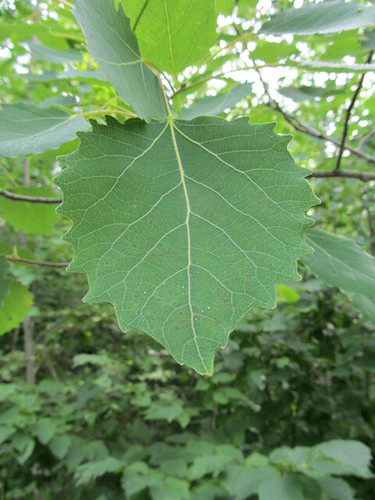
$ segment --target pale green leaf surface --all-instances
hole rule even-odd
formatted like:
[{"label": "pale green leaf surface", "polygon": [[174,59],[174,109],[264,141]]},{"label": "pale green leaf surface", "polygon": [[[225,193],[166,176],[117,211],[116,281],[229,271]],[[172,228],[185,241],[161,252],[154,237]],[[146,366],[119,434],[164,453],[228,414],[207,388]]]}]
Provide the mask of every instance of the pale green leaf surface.
[{"label": "pale green leaf surface", "polygon": [[73,219],[75,225],[65,238],[75,246],[75,258],[69,270],[88,274],[90,288],[86,302],[110,302],[115,306],[121,330],[142,329],[165,346],[179,363],[185,363],[201,373],[212,373],[214,352],[226,345],[229,334],[244,315],[255,305],[274,308],[276,300],[276,283],[300,279],[296,270],[296,257],[310,250],[304,241],[303,230],[309,222],[304,215],[305,210],[317,201],[305,179],[306,171],[294,163],[286,148],[288,137],[274,135],[272,124],[250,125],[245,118],[229,122],[215,117],[202,117],[189,121],[181,120],[147,124],[139,120],[130,120],[122,124],[109,117],[107,127],[93,123],[93,133],[81,134],[81,148],[62,160],[70,167],[57,177],[57,184],[62,188],[65,200],[59,211]]},{"label": "pale green leaf surface", "polygon": [[236,0],[215,0],[215,5],[217,13],[221,13],[227,16],[231,14],[236,4]]},{"label": "pale green leaf surface", "polygon": [[302,34],[329,33],[360,28],[364,28],[375,24],[375,5],[367,6],[355,1],[347,2],[343,0],[334,0],[314,4],[306,5],[300,8],[292,8],[285,12],[281,11],[277,13],[261,27],[261,33],[274,34],[280,34],[291,33]]},{"label": "pale green leaf surface", "polygon": [[10,283],[10,292],[4,299],[1,307],[0,308],[0,335],[3,334],[16,327],[20,324],[28,313],[33,303],[32,295],[24,286],[15,281]]},{"label": "pale green leaf surface", "polygon": [[325,232],[317,229],[307,231],[306,236],[307,241],[314,249],[314,253],[304,256],[302,259],[305,264],[317,277],[321,279],[330,286],[334,286],[354,298],[353,303],[370,319],[374,317],[375,291],[375,258],[363,250],[351,240],[346,238]]},{"label": "pale green leaf surface", "polygon": [[[320,466],[324,472],[324,460],[329,459],[338,463],[343,467],[341,474],[350,474],[362,477],[371,477],[372,475],[369,467],[371,460],[371,451],[369,447],[359,441],[349,440],[333,440],[314,446],[314,465],[317,466],[317,460],[321,459]],[[333,473],[341,473],[338,471],[333,471]]]},{"label": "pale green leaf surface", "polygon": [[73,12],[85,35],[89,51],[124,102],[132,106],[140,118],[148,120],[165,118],[166,112],[162,94],[156,77],[150,69],[144,63],[140,53],[137,40],[130,27],[130,21],[125,15],[120,4],[117,12],[113,1],[103,0],[76,0]]},{"label": "pale green leaf surface", "polygon": [[57,148],[62,144],[75,138],[76,132],[85,130],[90,127],[83,117],[76,116],[68,114],[61,110],[54,108],[45,108],[32,104],[19,103],[15,104],[3,105],[0,114],[0,155],[8,157],[15,157],[24,154],[30,154],[41,153],[47,150]]},{"label": "pale green leaf surface", "polygon": [[208,96],[194,102],[190,108],[182,110],[184,119],[190,119],[204,115],[213,116],[218,114],[228,108],[232,108],[238,101],[252,92],[252,83],[244,83],[236,86],[229,91],[218,94],[215,96]]},{"label": "pale green leaf surface", "polygon": [[9,267],[8,263],[7,262],[4,257],[0,257],[0,307],[2,304],[4,299],[9,293],[9,281],[5,276],[8,271]]},{"label": "pale green leaf surface", "polygon": [[316,480],[321,487],[323,491],[329,499],[336,500],[355,500],[354,491],[347,482],[340,478],[325,476],[327,477],[316,478]]},{"label": "pale green leaf surface", "polygon": [[282,476],[279,475],[268,480],[261,484],[258,490],[259,500],[306,500],[300,488],[298,483],[294,481],[293,477],[288,474],[285,474]]},{"label": "pale green leaf surface", "polygon": [[158,68],[175,76],[188,66],[202,62],[210,54],[208,49],[216,43],[216,30],[217,24],[214,0],[178,0],[150,0],[142,11],[145,4],[145,0],[123,0],[124,10],[132,21],[132,26],[136,24],[135,31],[143,57],[155,64]]},{"label": "pale green leaf surface", "polygon": [[[56,212],[54,204],[36,203],[21,201],[16,201],[8,199],[4,197],[0,197],[0,215],[5,219],[18,231],[22,231],[28,234],[39,234],[50,235],[55,225],[61,218]],[[58,197],[55,191],[48,187],[22,187],[11,190],[16,194],[21,194],[30,196],[51,197]]]},{"label": "pale green leaf surface", "polygon": [[82,61],[82,55],[79,51],[73,50],[60,50],[49,47],[33,41],[28,41],[27,43],[34,57],[38,58],[40,60],[63,64],[63,63],[78,62]]}]

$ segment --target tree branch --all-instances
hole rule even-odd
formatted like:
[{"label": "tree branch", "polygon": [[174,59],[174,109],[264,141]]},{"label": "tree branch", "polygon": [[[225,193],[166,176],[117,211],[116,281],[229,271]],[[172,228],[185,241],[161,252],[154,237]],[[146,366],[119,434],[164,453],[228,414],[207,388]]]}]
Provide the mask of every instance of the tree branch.
[{"label": "tree branch", "polygon": [[70,264],[63,262],[59,263],[44,261],[38,261],[19,257],[15,256],[5,256],[5,259],[12,262],[16,262],[25,263],[42,266],[48,267],[63,268],[67,267]]},{"label": "tree branch", "polygon": [[358,145],[358,150],[361,150],[365,144],[375,133],[375,128],[374,128],[364,136],[360,141]]},{"label": "tree branch", "polygon": [[[349,121],[351,113],[354,107],[355,102],[359,94],[362,87],[365,76],[365,72],[360,75],[359,81],[350,103],[346,112],[342,136],[337,157],[336,166],[335,164],[334,170],[339,170],[343,153],[345,148],[345,142],[347,137],[349,126]],[[371,50],[366,61],[366,65],[370,63],[374,52]]]},{"label": "tree branch", "polygon": [[[256,69],[266,94],[269,100],[268,106],[282,114],[287,122],[296,130],[312,137],[329,142],[339,147],[341,146],[341,141],[329,136],[318,130],[304,123],[296,116],[283,110],[280,106],[270,95],[268,85],[264,81],[258,69]],[[375,164],[375,157],[364,152],[360,148],[356,148],[346,144],[344,148],[353,154],[365,160],[369,163]]]},{"label": "tree branch", "polygon": [[369,172],[350,170],[346,170],[338,169],[340,170],[331,169],[333,170],[321,171],[319,170],[311,172],[306,178],[327,178],[331,177],[352,178],[357,179],[363,181],[361,182],[366,182],[370,181],[375,180],[375,173]]},{"label": "tree branch", "polygon": [[16,194],[6,190],[0,189],[0,196],[4,196],[4,197],[14,201],[21,201],[34,203],[57,204],[62,202],[62,198],[48,197],[42,197],[23,195]]}]

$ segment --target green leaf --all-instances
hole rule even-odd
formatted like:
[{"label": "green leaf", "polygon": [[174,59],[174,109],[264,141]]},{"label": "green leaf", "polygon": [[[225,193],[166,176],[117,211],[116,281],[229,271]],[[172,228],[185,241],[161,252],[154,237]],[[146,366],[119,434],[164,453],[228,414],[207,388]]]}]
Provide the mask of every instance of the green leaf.
[{"label": "green leaf", "polygon": [[15,281],[10,283],[10,292],[4,299],[1,307],[0,308],[0,335],[3,334],[16,327],[20,324],[28,313],[33,303],[32,296],[28,289],[19,283]]},{"label": "green leaf", "polygon": [[9,269],[9,266],[7,262],[4,257],[0,257],[0,307],[2,304],[4,299],[9,293],[9,287],[10,283],[8,279],[4,278]]},{"label": "green leaf", "polygon": [[229,15],[232,13],[236,3],[236,0],[215,0],[215,3],[216,11],[225,15]]},{"label": "green leaf", "polygon": [[208,96],[194,102],[192,106],[185,110],[183,110],[183,115],[184,119],[191,119],[201,115],[206,115],[213,116],[219,114],[227,108],[231,108],[241,99],[251,93],[252,89],[252,83],[244,83],[236,86],[227,92],[220,93],[215,96]]},{"label": "green leaf", "polygon": [[54,149],[64,143],[74,139],[76,132],[85,130],[90,126],[83,117],[68,114],[61,110],[54,108],[45,108],[32,104],[19,103],[15,104],[3,105],[0,114],[0,155],[11,157],[30,153],[34,154],[43,152],[49,149]]},{"label": "green leaf", "polygon": [[300,8],[292,8],[285,12],[282,11],[277,13],[261,27],[261,33],[274,34],[279,34],[292,33],[301,34],[330,33],[367,27],[375,24],[375,6],[366,6],[355,1],[347,2],[343,0],[336,0],[307,5]]},{"label": "green leaf", "polygon": [[124,10],[130,18],[138,39],[141,52],[144,58],[157,66],[159,70],[166,71],[175,77],[188,66],[200,63],[209,55],[209,49],[216,43],[216,30],[217,24],[214,0],[178,0],[150,0],[146,2],[142,0],[123,0]]},{"label": "green leaf", "polygon": [[361,311],[366,316],[370,319],[374,317],[373,308],[375,301],[375,258],[364,251],[351,240],[346,238],[325,232],[317,229],[307,231],[306,236],[307,241],[314,249],[314,253],[305,256],[301,259],[309,269],[319,278],[329,285],[334,286],[347,293],[349,297],[353,298],[353,302]]},{"label": "green leaf", "polygon": [[38,438],[41,443],[46,444],[51,440],[56,433],[59,423],[58,419],[47,418],[43,418],[38,421],[34,431],[34,435]]},{"label": "green leaf", "polygon": [[330,499],[335,500],[355,500],[354,491],[343,479],[334,477],[326,476],[327,477],[316,478],[317,483],[318,482],[326,496]]},{"label": "green leaf", "polygon": [[[0,197],[0,214],[18,231],[22,231],[28,234],[38,234],[49,235],[52,233],[54,226],[61,218],[56,212],[54,204],[38,203],[22,201],[16,201],[8,199],[4,197]],[[55,191],[48,187],[23,187],[19,188],[14,188],[12,192],[23,195],[47,197],[58,197]]]},{"label": "green leaf", "polygon": [[69,167],[56,179],[63,191],[65,200],[59,211],[73,219],[75,225],[65,238],[75,246],[76,254],[70,270],[87,274],[91,288],[85,299],[89,302],[109,301],[115,306],[121,330],[142,329],[167,348],[178,363],[186,363],[200,373],[212,373],[215,350],[225,347],[229,334],[241,318],[256,304],[265,307],[275,308],[276,283],[299,279],[295,261],[298,255],[310,251],[303,238],[303,231],[308,222],[303,212],[317,200],[304,178],[306,171],[296,165],[286,149],[288,138],[274,134],[272,124],[250,126],[245,118],[228,122],[219,118],[201,117],[193,120],[146,124],[139,120],[130,120],[122,124],[110,118],[106,127],[93,122],[93,133],[81,134],[81,147],[63,160]]},{"label": "green leaf", "polygon": [[37,57],[39,60],[48,61],[54,63],[58,63],[62,64],[72,62],[80,62],[82,59],[82,55],[79,51],[73,50],[58,50],[41,44],[33,41],[28,41],[27,44],[30,48],[32,52],[33,56]]},{"label": "green leaf", "polygon": [[283,284],[278,284],[277,286],[277,290],[279,295],[281,299],[289,303],[294,303],[299,301],[300,300],[300,296],[299,295],[295,289],[287,285]]},{"label": "green leaf", "polygon": [[139,116],[147,120],[165,118],[166,112],[162,94],[156,77],[150,69],[144,63],[140,53],[137,40],[130,27],[130,21],[125,15],[120,4],[117,12],[113,1],[103,0],[76,0],[73,12],[85,35],[89,51],[92,55],[108,79],[113,85],[118,94],[127,104],[131,105]]},{"label": "green leaf", "polygon": [[294,479],[290,474],[285,474],[282,476],[279,475],[268,480],[261,484],[258,490],[259,500],[306,500],[300,488],[300,486]]},{"label": "green leaf", "polygon": [[81,465],[76,469],[75,476],[77,486],[89,483],[89,482],[98,477],[102,476],[107,473],[113,472],[117,472],[124,468],[124,463],[113,457],[107,457],[103,460],[89,463]]},{"label": "green leaf", "polygon": [[49,447],[52,452],[57,458],[62,459],[65,457],[71,444],[71,442],[72,438],[68,435],[58,435],[53,437],[49,443]]},{"label": "green leaf", "polygon": [[[373,476],[369,468],[371,460],[371,451],[369,447],[359,441],[347,440],[333,440],[314,446],[314,466],[319,468],[324,472],[338,474],[348,474],[368,478]],[[330,469],[332,461],[336,462],[342,466],[339,468]]]}]

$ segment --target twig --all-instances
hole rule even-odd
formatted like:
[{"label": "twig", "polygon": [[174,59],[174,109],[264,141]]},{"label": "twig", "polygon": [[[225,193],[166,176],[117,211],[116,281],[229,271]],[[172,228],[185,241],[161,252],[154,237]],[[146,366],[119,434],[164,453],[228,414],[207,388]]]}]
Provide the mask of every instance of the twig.
[{"label": "twig", "polygon": [[[262,77],[258,68],[255,68],[259,76],[259,77],[269,101],[266,105],[282,114],[287,122],[296,130],[311,136],[331,143],[339,147],[341,146],[341,141],[329,136],[318,130],[304,123],[296,116],[283,110],[280,106],[270,95],[268,86]],[[375,157],[364,152],[359,149],[346,144],[344,149],[349,151],[353,154],[364,159],[369,163],[375,164]]]},{"label": "twig", "polygon": [[62,198],[48,197],[43,197],[23,195],[16,194],[9,191],[0,189],[0,196],[2,196],[8,199],[15,201],[19,201],[35,203],[56,204],[60,203],[62,202]]},{"label": "twig", "polygon": [[[335,164],[334,170],[339,170],[343,153],[345,148],[345,142],[347,137],[349,126],[349,122],[350,116],[356,100],[359,94],[362,87],[365,76],[365,72],[360,75],[359,81],[350,103],[346,112],[342,136],[337,157],[336,166]],[[374,52],[375,51],[371,50],[366,61],[366,65],[370,63]]]},{"label": "twig", "polygon": [[363,181],[361,182],[366,182],[370,181],[375,180],[375,173],[362,171],[349,170],[345,170],[339,169],[340,170],[331,169],[333,170],[322,171],[318,170],[311,173],[305,178],[327,178],[331,177],[352,178],[357,179]]},{"label": "twig", "polygon": [[358,150],[361,150],[365,144],[375,133],[375,128],[374,128],[364,136],[360,141],[358,145]]},{"label": "twig", "polygon": [[16,262],[25,263],[42,266],[48,267],[63,268],[67,267],[70,263],[62,262],[58,263],[45,261],[38,261],[19,257],[15,256],[5,256],[5,259],[12,262]]}]

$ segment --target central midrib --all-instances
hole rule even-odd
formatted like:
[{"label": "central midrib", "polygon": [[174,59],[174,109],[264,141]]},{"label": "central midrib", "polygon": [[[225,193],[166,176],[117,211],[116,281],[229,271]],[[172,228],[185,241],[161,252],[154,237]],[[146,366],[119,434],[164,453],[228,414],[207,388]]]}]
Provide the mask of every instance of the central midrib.
[{"label": "central midrib", "polygon": [[188,261],[186,269],[187,271],[188,299],[188,303],[190,311],[190,318],[192,331],[194,336],[194,340],[200,360],[206,371],[207,371],[206,365],[201,355],[194,324],[194,316],[191,299],[191,281],[190,270],[192,262],[191,257],[191,241],[190,222],[191,208],[185,179],[185,175],[176,139],[173,122],[171,119],[170,126],[172,141],[180,173],[181,183],[183,188],[186,205],[186,215],[185,222],[187,235],[188,257]]}]

